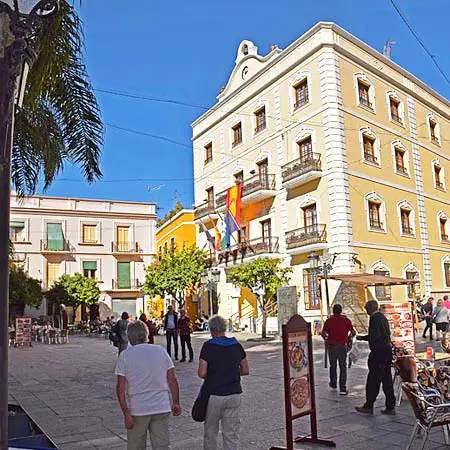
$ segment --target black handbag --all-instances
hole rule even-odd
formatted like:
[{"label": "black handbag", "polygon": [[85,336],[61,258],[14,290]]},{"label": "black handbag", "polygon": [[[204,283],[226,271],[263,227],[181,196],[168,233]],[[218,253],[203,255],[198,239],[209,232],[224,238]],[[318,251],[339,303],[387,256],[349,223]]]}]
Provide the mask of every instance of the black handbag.
[{"label": "black handbag", "polygon": [[193,405],[191,414],[194,421],[199,422],[204,422],[206,418],[207,410],[210,394],[206,386],[206,382],[204,382],[200,389],[199,393]]}]

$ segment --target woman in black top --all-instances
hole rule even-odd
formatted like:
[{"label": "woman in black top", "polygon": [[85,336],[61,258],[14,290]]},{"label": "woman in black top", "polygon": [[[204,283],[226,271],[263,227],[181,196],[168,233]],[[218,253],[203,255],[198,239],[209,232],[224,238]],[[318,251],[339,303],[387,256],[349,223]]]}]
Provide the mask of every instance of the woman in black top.
[{"label": "woman in black top", "polygon": [[241,375],[249,375],[249,366],[243,346],[234,338],[226,337],[227,322],[221,316],[214,316],[209,321],[209,327],[212,338],[203,345],[200,355],[200,360],[198,372],[199,377],[205,379],[206,389],[210,395],[204,427],[204,450],[217,450],[217,438],[220,424],[222,429],[223,443],[223,450],[238,450],[239,444],[240,419],[239,415],[242,389],[240,379]]}]

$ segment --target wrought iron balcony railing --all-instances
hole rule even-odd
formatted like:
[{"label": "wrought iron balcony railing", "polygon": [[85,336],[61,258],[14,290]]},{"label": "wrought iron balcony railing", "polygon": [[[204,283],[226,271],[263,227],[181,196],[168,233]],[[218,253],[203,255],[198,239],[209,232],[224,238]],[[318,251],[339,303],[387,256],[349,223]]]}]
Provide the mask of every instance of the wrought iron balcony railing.
[{"label": "wrought iron balcony railing", "polygon": [[305,227],[290,231],[286,234],[287,246],[288,249],[291,249],[305,246],[320,243],[324,243],[327,241],[326,226],[325,224],[318,224]]},{"label": "wrought iron balcony railing", "polygon": [[122,290],[120,289],[128,290],[132,289],[135,290],[140,289],[141,285],[138,279],[127,279],[123,280],[117,279],[112,279],[112,289],[115,290]]},{"label": "wrought iron balcony railing", "polygon": [[116,241],[111,243],[111,249],[112,253],[135,254],[139,254],[144,252],[137,242],[126,242]]},{"label": "wrought iron balcony railing", "polygon": [[45,239],[46,240],[41,240],[41,251],[44,252],[69,252],[73,251],[73,247],[70,244],[66,239],[61,240],[57,240]]},{"label": "wrought iron balcony railing", "polygon": [[318,153],[311,153],[293,161],[287,164],[282,167],[282,176],[283,182],[289,181],[299,176],[301,176],[313,171],[321,171],[321,155]]},{"label": "wrought iron balcony railing", "polygon": [[205,203],[195,208],[194,215],[195,219],[199,219],[211,214],[215,214],[215,207],[214,203]]}]

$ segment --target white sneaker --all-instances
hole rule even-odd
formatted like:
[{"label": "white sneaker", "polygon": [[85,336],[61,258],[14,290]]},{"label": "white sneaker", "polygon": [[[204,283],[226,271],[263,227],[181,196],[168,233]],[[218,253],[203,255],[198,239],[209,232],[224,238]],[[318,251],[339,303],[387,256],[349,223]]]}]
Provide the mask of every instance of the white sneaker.
[{"label": "white sneaker", "polygon": [[342,389],[339,393],[339,395],[343,395],[344,396],[348,395],[348,394],[347,390],[342,391]]}]

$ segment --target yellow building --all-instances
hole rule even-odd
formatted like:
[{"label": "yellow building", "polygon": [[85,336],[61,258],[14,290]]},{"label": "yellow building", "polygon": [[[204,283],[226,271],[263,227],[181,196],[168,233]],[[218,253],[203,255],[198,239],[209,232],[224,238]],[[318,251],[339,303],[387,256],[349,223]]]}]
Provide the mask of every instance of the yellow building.
[{"label": "yellow building", "polygon": [[[234,236],[231,251],[217,260],[222,273],[218,291],[221,302],[221,313],[229,317],[238,314],[243,301],[226,281],[226,267],[261,256],[280,258],[295,271],[292,283],[298,287],[300,313],[316,318],[322,308],[316,270],[311,270],[308,256],[314,252],[333,264],[333,273],[367,272],[419,279],[421,294],[438,297],[450,292],[450,189],[446,175],[450,168],[450,102],[398,65],[335,24],[320,22],[284,50],[274,45],[269,54],[262,56],[252,41],[243,41],[238,48],[235,66],[215,105],[193,123],[193,141],[196,219],[211,227],[210,220],[219,217],[225,206],[225,190],[234,183],[243,183],[242,231]],[[389,289],[378,288],[372,292],[380,300],[403,300],[411,294],[405,286]],[[197,240],[200,248],[207,240],[199,227]]]},{"label": "yellow building", "polygon": [[[181,249],[186,246],[190,246],[196,244],[196,227],[194,219],[194,210],[183,209],[178,212],[171,218],[158,226],[156,234],[156,247],[159,260],[162,256],[170,251],[176,251]],[[188,293],[186,297],[186,310],[188,315],[194,320],[198,317],[197,296]],[[158,305],[160,314],[161,304]],[[161,305],[165,309],[165,304]]]}]

